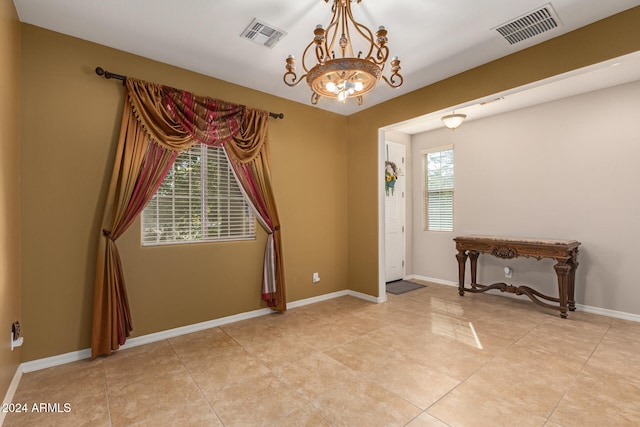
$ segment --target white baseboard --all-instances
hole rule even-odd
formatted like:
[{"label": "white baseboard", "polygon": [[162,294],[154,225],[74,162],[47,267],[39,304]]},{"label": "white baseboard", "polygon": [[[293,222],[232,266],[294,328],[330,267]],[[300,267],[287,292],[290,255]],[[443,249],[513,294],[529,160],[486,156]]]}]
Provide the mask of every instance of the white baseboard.
[{"label": "white baseboard", "polygon": [[[273,309],[265,308],[208,321],[167,330],[128,339],[126,343],[120,347],[121,350],[155,342],[203,330],[221,326],[236,322],[266,315],[273,313]],[[90,358],[91,354],[90,348],[27,362],[20,364],[22,374],[77,361]],[[357,292],[348,290],[344,290],[288,303],[287,307],[291,309],[343,296],[348,295],[374,302],[379,302],[377,298]]]},{"label": "white baseboard", "polygon": [[383,297],[375,297],[370,295],[355,291],[351,290],[344,290],[318,296],[302,300],[295,301],[287,304],[287,308],[295,308],[343,296],[351,296],[368,301],[368,302],[379,303],[385,302],[387,299],[385,294]]},{"label": "white baseboard", "polygon": [[[640,323],[640,315],[632,313],[629,313],[613,310],[592,306],[581,304],[575,304],[578,310],[588,313],[601,315],[614,318],[632,321]],[[407,277],[410,279],[422,280],[434,283],[458,287],[458,282],[454,282],[422,276],[414,275]],[[493,293],[491,294],[500,296],[521,299],[517,296],[509,293],[498,292],[500,293]]]},{"label": "white baseboard", "polygon": [[361,299],[374,303],[379,304],[385,302],[386,302],[387,298],[385,293],[382,297],[376,297],[356,291],[348,290],[347,293],[348,295]]},{"label": "white baseboard", "polygon": [[[13,377],[8,389],[5,395],[3,402],[3,406],[10,404],[13,400],[16,391],[20,382],[23,372],[21,366],[19,365],[16,370]],[[2,426],[7,413],[0,410],[0,426]]]},{"label": "white baseboard", "polygon": [[456,282],[440,279],[429,277],[417,275],[411,275],[405,278],[409,280],[413,279],[431,282],[432,283],[440,284],[449,286],[453,286],[457,287],[458,286],[458,282]]},{"label": "white baseboard", "polygon": [[233,323],[240,321],[260,317],[275,312],[269,308],[265,308],[229,316],[199,323],[176,328],[129,339],[120,349],[130,348],[159,341],[200,331]]},{"label": "white baseboard", "polygon": [[[212,320],[145,335],[128,339],[127,341],[120,349],[130,348],[171,338],[203,330],[228,324],[269,314],[273,312],[270,308],[265,308]],[[77,351],[71,352],[59,355],[22,363],[22,371],[26,373],[51,367],[86,359],[91,357],[91,349],[84,349]]]},{"label": "white baseboard", "polygon": [[576,304],[577,309],[588,313],[601,315],[609,317],[632,321],[636,322],[640,322],[640,315],[636,314],[617,311],[612,310],[608,309],[580,304]]},{"label": "white baseboard", "polygon": [[85,349],[83,350],[75,351],[63,354],[21,363],[21,366],[23,373],[27,373],[60,365],[90,358],[91,354],[91,349]]},{"label": "white baseboard", "polygon": [[331,293],[309,298],[301,300],[294,301],[287,304],[287,308],[290,309],[296,308],[315,303],[347,295],[349,291],[343,290],[344,291],[339,291]]},{"label": "white baseboard", "polygon": [[[199,323],[176,328],[129,339],[120,349],[124,349],[155,342],[187,334],[265,315],[272,313],[271,309],[265,308]],[[91,354],[90,348],[59,355],[22,363],[17,371],[12,384],[16,389],[22,374],[77,361],[90,358]],[[386,302],[386,294],[378,297],[351,290],[344,290],[292,302],[288,303],[287,307],[291,309],[347,295],[378,304]],[[576,304],[579,309],[585,312],[632,321],[640,322],[640,315],[578,304]],[[416,275],[408,275],[406,279],[416,279],[438,284],[458,287],[457,282]],[[511,296],[507,294],[501,296]],[[12,393],[16,393],[14,388]]]}]

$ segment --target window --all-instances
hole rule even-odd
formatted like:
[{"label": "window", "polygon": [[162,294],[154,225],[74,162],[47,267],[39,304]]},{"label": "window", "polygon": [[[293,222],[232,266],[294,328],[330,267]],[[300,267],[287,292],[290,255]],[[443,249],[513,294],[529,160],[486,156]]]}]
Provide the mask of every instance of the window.
[{"label": "window", "polygon": [[424,186],[424,229],[428,231],[453,231],[453,212],[454,190],[454,166],[453,147],[449,146],[435,149],[424,152],[425,177]]},{"label": "window", "polygon": [[167,176],[150,202],[142,212],[142,246],[204,242],[255,239],[254,216],[239,187],[222,148],[195,144],[192,148],[179,154]]}]

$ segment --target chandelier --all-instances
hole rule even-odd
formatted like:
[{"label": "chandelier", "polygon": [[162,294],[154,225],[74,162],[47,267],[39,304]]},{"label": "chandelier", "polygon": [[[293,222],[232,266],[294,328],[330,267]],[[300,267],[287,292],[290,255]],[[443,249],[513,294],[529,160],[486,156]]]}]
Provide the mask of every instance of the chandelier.
[{"label": "chandelier", "polygon": [[[362,96],[373,89],[381,78],[394,89],[402,85],[404,79],[400,74],[400,60],[394,56],[390,62],[390,78],[382,75],[389,55],[387,30],[381,25],[373,36],[372,30],[354,20],[351,10],[351,2],[361,3],[361,0],[333,0],[332,18],[326,29],[319,25],[314,29],[314,38],[304,51],[302,58],[303,75],[298,78],[296,74],[296,59],[290,54],[286,60],[286,71],[283,77],[285,83],[293,88],[305,78],[312,90],[311,103],[315,106],[321,96],[336,99],[343,102],[350,98],[356,98],[360,106],[362,103]],[[315,65],[309,69],[307,65],[307,61],[314,61]],[[309,52],[314,47],[315,56]],[[359,37],[355,39],[350,38],[352,34]],[[326,4],[330,0],[324,0]]]}]

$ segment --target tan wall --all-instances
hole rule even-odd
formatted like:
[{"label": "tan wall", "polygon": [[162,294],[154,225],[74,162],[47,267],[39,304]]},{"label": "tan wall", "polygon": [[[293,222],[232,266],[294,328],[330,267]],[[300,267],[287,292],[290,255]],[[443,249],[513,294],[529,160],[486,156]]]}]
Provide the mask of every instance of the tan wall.
[{"label": "tan wall", "polygon": [[[117,73],[125,74],[229,101],[285,114],[285,120],[272,120],[270,126],[273,178],[282,226],[288,300],[293,301],[347,289],[346,169],[347,165],[346,118],[164,64],[28,25],[23,25],[22,39],[23,227],[23,279],[25,344],[23,362],[89,347],[92,292],[95,259],[104,199],[111,171],[123,100],[123,89],[120,82],[101,79],[94,72],[96,65]],[[139,220],[119,241],[127,282],[135,336],[142,335],[265,307],[260,300],[261,267],[265,236],[261,230],[256,241],[141,248]],[[321,282],[312,285],[312,272],[320,272]]]},{"label": "tan wall", "polygon": [[381,166],[378,157],[378,132],[379,128],[543,79],[579,68],[640,50],[640,7],[636,7],[619,14],[543,43],[481,66],[350,116],[348,122],[349,144],[349,196],[348,200],[349,226],[349,288],[371,295],[378,295],[378,199],[380,183],[377,179],[377,168]]},{"label": "tan wall", "polygon": [[19,118],[20,26],[13,2],[9,0],[0,0],[0,95],[0,168],[0,348],[0,396],[4,397],[13,376],[20,362],[21,347],[11,353],[9,337],[12,321],[21,320],[20,232],[20,145]]}]

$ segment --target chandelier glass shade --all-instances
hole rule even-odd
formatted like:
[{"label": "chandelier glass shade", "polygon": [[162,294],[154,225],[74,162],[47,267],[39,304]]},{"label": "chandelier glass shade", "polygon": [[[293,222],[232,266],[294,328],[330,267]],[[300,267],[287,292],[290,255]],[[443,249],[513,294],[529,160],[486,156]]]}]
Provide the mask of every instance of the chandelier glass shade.
[{"label": "chandelier glass shade", "polygon": [[[392,88],[402,86],[403,78],[400,74],[400,60],[394,56],[390,62],[390,78],[382,75],[389,56],[389,50],[387,46],[387,30],[383,27],[379,27],[375,34],[365,26],[354,20],[351,10],[351,2],[359,3],[363,0],[333,0],[332,18],[326,29],[319,25],[314,29],[314,37],[304,51],[302,58],[302,66],[304,74],[298,77],[296,73],[296,60],[291,54],[286,60],[286,71],[283,77],[285,84],[293,87],[305,79],[312,90],[311,103],[316,105],[320,97],[332,98],[344,102],[350,98],[357,98],[358,104],[362,104],[362,96],[373,89],[381,78]],[[352,34],[358,37],[352,39]],[[309,68],[310,63],[315,65]],[[324,0],[326,4],[330,0]]]}]

